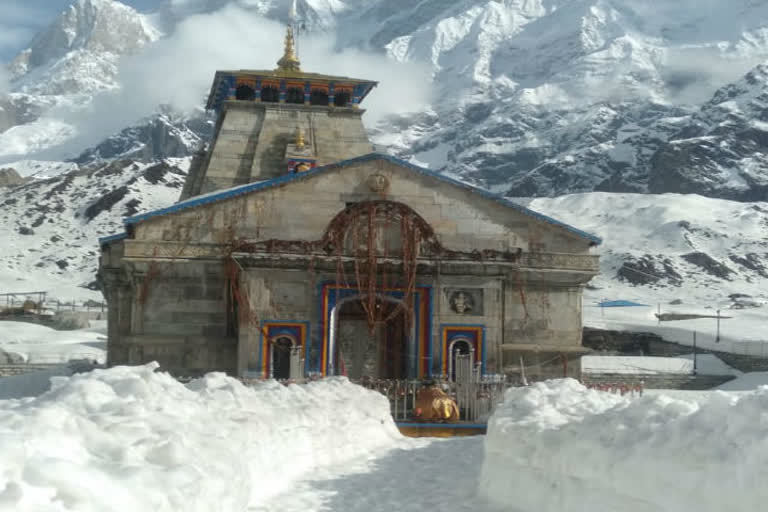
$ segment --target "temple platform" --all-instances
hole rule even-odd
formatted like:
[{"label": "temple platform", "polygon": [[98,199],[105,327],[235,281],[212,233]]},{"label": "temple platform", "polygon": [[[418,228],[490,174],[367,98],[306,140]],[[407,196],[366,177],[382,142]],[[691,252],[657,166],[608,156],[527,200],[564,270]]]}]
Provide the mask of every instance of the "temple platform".
[{"label": "temple platform", "polygon": [[486,434],[487,430],[487,425],[483,423],[432,423],[410,422],[396,422],[397,427],[403,435],[410,437],[458,437],[480,435]]}]

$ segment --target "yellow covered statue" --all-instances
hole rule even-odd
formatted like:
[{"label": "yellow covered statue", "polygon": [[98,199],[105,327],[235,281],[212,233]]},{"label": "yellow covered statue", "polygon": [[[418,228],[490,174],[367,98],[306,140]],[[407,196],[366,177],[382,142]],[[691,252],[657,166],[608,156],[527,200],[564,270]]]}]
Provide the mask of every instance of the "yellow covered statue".
[{"label": "yellow covered statue", "polygon": [[417,393],[415,404],[414,417],[419,420],[424,421],[453,423],[459,421],[459,409],[455,401],[442,390],[437,383],[432,383]]}]

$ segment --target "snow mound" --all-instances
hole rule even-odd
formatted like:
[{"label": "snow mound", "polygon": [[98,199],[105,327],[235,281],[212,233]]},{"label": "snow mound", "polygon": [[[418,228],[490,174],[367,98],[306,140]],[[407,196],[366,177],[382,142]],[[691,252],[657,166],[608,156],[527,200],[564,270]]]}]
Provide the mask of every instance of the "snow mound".
[{"label": "snow mound", "polygon": [[768,489],[763,485],[764,463],[768,455],[768,387],[742,394],[715,392],[683,398],[657,395],[634,399],[587,389],[575,380],[565,379],[510,390],[489,423],[479,492],[486,498],[508,509],[533,510],[654,512],[748,510],[761,508],[768,498]]},{"label": "snow mound", "polygon": [[156,363],[138,367],[119,367],[52,379],[53,389],[36,398],[0,401],[0,510],[157,511],[241,511],[261,503],[291,486],[299,478],[314,470],[354,459],[365,459],[396,444],[400,436],[390,416],[386,397],[352,384],[344,378],[329,379],[304,385],[283,386],[271,380],[251,388],[218,372],[184,385],[156,369]]}]

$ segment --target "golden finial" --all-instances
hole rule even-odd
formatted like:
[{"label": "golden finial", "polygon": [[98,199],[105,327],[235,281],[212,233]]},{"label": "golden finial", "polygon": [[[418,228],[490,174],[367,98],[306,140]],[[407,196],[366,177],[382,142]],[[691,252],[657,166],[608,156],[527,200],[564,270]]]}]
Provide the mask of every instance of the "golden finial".
[{"label": "golden finial", "polygon": [[294,49],[294,37],[292,27],[289,25],[286,29],[286,33],[284,45],[284,54],[278,62],[278,70],[285,71],[300,71],[300,60],[295,56]]},{"label": "golden finial", "polygon": [[300,149],[304,147],[305,146],[305,142],[304,133],[301,127],[299,125],[298,129],[295,142],[295,146]]}]

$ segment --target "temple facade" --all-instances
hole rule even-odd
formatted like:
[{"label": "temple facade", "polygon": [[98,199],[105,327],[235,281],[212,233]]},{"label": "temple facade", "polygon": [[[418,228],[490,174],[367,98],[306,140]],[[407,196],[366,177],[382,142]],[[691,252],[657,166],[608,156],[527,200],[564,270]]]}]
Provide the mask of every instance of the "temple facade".
[{"label": "temple facade", "polygon": [[[178,204],[126,218],[124,232],[101,240],[99,279],[109,305],[108,365],[157,362],[174,374],[192,376],[219,370],[238,376],[286,378],[309,374],[391,379],[452,378],[457,354],[471,354],[482,373],[519,376],[523,369],[529,379],[578,374],[582,331],[582,287],[598,272],[598,256],[590,252],[601,239],[498,196],[387,155],[373,153],[362,122],[362,102],[377,84],[372,81],[302,72],[289,29],[283,55],[276,70],[218,71],[207,104],[219,114],[211,147],[195,158]],[[299,354],[300,368],[287,354]]]}]

